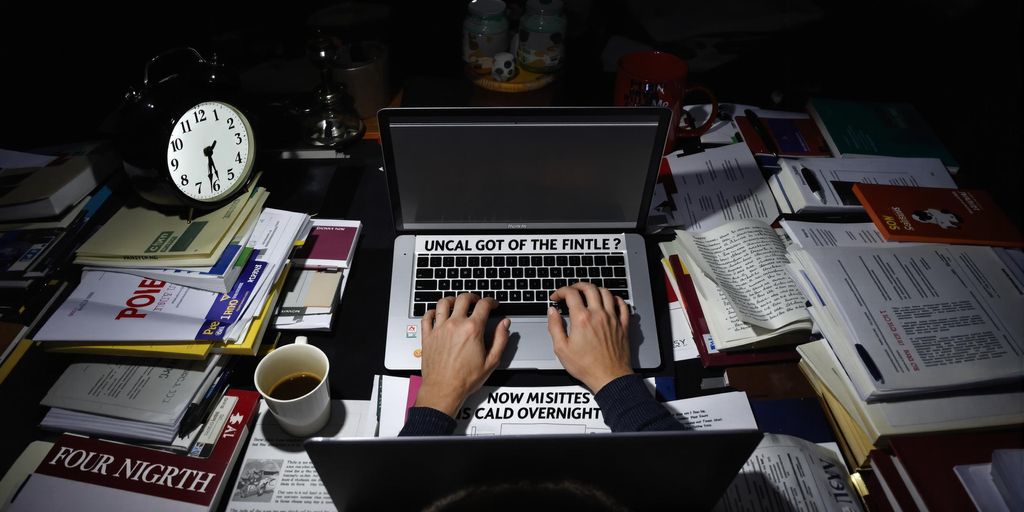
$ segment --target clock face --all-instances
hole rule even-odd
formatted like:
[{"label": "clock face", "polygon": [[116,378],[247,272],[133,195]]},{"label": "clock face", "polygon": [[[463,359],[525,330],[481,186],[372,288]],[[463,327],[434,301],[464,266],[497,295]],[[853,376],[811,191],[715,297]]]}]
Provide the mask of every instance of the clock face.
[{"label": "clock face", "polygon": [[213,202],[229,196],[245,183],[251,170],[253,151],[252,129],[246,117],[236,108],[226,103],[215,101],[209,101],[195,105],[184,113],[176,123],[169,138],[167,150],[167,168],[175,185],[183,194],[198,201]]}]

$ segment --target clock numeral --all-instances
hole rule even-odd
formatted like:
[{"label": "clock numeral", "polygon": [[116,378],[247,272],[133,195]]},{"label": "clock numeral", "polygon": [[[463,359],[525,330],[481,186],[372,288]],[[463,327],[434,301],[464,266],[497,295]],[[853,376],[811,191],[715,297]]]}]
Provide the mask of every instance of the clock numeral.
[{"label": "clock numeral", "polygon": [[236,145],[240,145],[242,142],[242,137],[240,133],[236,132],[237,133],[234,133],[236,141]]},{"label": "clock numeral", "polygon": [[170,164],[172,167],[172,171],[177,171],[179,167],[179,162],[177,158],[174,158],[170,160]]},{"label": "clock numeral", "polygon": [[183,141],[179,138],[175,138],[175,139],[171,141],[171,146],[174,151],[180,151],[183,147]]},{"label": "clock numeral", "polygon": [[200,109],[193,113],[195,114],[194,115],[195,121],[198,123],[205,121],[206,121],[206,114],[204,110]]},{"label": "clock numeral", "polygon": [[235,174],[234,174],[232,169],[227,169],[226,173],[229,181],[231,181],[235,179]]},{"label": "clock numeral", "polygon": [[214,181],[212,184],[212,190],[215,192],[219,191],[221,188],[219,182],[220,181]]},{"label": "clock numeral", "polygon": [[200,182],[196,182],[195,184],[197,188],[197,194],[200,195],[202,194],[201,187],[202,187],[202,183]]},{"label": "clock numeral", "polygon": [[234,118],[228,118],[226,121],[229,129],[235,129],[234,122]]},{"label": "clock numeral", "polygon": [[188,176],[187,174],[183,174],[180,176],[180,180],[181,186],[187,186],[189,183]]},{"label": "clock numeral", "polygon": [[240,152],[236,152],[236,156],[234,160],[238,163],[240,164],[242,163],[242,159],[241,154]]},{"label": "clock numeral", "polygon": [[216,109],[214,109],[213,112],[215,120],[215,121],[219,121],[219,117]]},{"label": "clock numeral", "polygon": [[182,134],[184,134],[188,133],[192,131],[192,128],[189,120],[183,120],[181,123]]}]

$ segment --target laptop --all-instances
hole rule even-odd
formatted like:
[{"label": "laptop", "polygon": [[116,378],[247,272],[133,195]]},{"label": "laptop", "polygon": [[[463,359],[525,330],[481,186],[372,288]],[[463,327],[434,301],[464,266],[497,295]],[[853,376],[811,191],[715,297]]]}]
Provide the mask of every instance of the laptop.
[{"label": "laptop", "polygon": [[378,112],[384,164],[396,232],[384,366],[392,371],[420,369],[420,319],[440,298],[470,291],[484,297],[494,297],[501,304],[486,328],[489,337],[500,318],[510,318],[510,342],[499,367],[517,369],[560,369],[547,329],[546,312],[552,290],[583,280],[604,286],[629,303],[631,352],[634,369],[659,368],[661,359],[645,244],[642,235],[671,117],[669,109],[654,107],[535,107],[477,108],[388,108]]},{"label": "laptop", "polygon": [[440,498],[467,487],[525,482],[556,482],[569,480],[598,488],[632,510],[711,510],[736,476],[762,438],[762,432],[751,430],[587,434],[357,438],[310,438],[304,442],[304,447],[336,507],[341,510],[418,510]]}]

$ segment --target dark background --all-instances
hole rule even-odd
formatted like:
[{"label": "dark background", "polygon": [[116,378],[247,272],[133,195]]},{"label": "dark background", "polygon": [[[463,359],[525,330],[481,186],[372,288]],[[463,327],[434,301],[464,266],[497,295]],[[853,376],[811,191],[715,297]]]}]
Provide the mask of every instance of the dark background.
[{"label": "dark background", "polygon": [[[911,101],[921,111],[961,164],[960,186],[988,188],[1020,224],[1021,62],[1021,2],[977,0],[827,2],[823,1],[717,2],[706,5],[664,0],[639,2],[568,0],[566,4],[569,25],[566,72],[553,91],[552,101],[563,104],[610,104],[613,74],[602,69],[601,53],[612,36],[619,36],[689,58],[692,80],[713,88],[721,101],[751,103],[767,107],[801,109],[807,96],[817,94],[843,98]],[[145,63],[159,52],[182,45],[193,46],[205,55],[216,52],[221,62],[240,72],[272,59],[302,58],[305,54],[311,14],[329,9],[336,23],[329,33],[349,42],[376,38],[390,46],[391,83],[405,88],[405,98],[416,103],[431,95],[448,94],[444,101],[456,103],[473,88],[461,78],[460,41],[465,2],[373,2],[204,3],[188,1],[157,5],[24,2],[5,13],[0,45],[3,55],[2,148],[23,149],[101,138],[104,119],[117,108],[129,86],[139,85]],[[693,36],[683,27],[677,34],[647,31],[644,20],[663,20],[670,27],[713,26],[751,12],[767,13],[784,22],[768,30],[725,30],[717,34]],[[811,22],[798,23],[808,7],[817,13]],[[510,0],[514,15],[524,2]]]}]

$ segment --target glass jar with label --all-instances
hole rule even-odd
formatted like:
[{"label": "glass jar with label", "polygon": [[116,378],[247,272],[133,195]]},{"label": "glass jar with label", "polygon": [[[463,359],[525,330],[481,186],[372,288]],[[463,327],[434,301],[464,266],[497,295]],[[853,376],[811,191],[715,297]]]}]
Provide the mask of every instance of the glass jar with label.
[{"label": "glass jar with label", "polygon": [[562,0],[528,0],[525,13],[520,22],[519,30],[517,34],[516,53],[517,62],[523,68],[536,73],[550,73],[560,68],[563,62],[566,21],[562,14]]},{"label": "glass jar with label", "polygon": [[494,55],[500,52],[507,52],[509,47],[508,21],[505,15],[506,4],[500,0],[474,0],[468,3],[468,12],[463,24],[462,53],[464,60],[474,72],[481,74],[490,73]]}]

